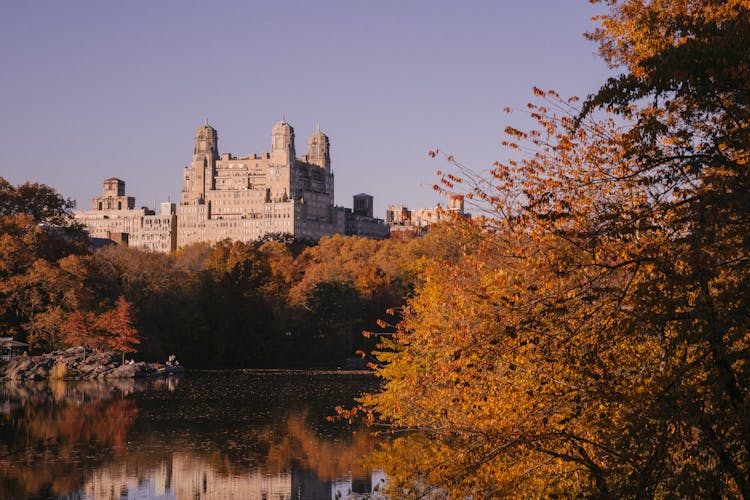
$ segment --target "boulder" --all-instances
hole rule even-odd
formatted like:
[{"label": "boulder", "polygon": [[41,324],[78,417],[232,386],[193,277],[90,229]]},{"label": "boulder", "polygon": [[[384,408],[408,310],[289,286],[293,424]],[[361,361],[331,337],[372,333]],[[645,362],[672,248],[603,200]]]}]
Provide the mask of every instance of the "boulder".
[{"label": "boulder", "polygon": [[67,379],[87,379],[92,380],[115,379],[131,379],[135,378],[176,376],[184,374],[184,367],[177,365],[166,365],[141,362],[129,364],[121,364],[121,356],[113,352],[97,352],[87,351],[80,347],[75,347],[64,350],[56,351],[39,356],[31,357],[19,357],[11,360],[4,366],[0,368],[0,379],[13,380],[39,380],[49,378],[54,366],[65,365],[64,375],[60,375]]},{"label": "boulder", "polygon": [[120,366],[119,366],[106,373],[106,378],[136,378],[136,364],[125,364]]}]

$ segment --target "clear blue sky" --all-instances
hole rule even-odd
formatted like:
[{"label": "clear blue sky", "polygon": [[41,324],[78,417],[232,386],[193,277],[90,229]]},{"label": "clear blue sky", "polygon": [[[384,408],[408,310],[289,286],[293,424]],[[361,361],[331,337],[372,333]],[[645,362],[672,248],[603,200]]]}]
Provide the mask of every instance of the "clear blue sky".
[{"label": "clear blue sky", "polygon": [[305,154],[307,139],[318,123],[330,139],[338,205],[351,206],[351,195],[365,191],[375,196],[376,215],[383,217],[386,205],[405,202],[409,207],[432,206],[441,199],[430,190],[443,161],[429,158],[426,152],[437,147],[477,170],[484,170],[504,154],[499,147],[505,125],[519,116],[502,114],[503,106],[521,107],[531,98],[533,85],[583,97],[600,86],[610,72],[581,33],[591,29],[596,7],[583,0],[407,1],[130,1],[68,1],[2,0],[0,10],[0,175],[16,184],[28,180],[49,184],[87,210],[106,177],[122,177],[138,206],[179,199],[183,168],[190,161],[194,131],[206,117],[219,133],[219,150],[239,155],[268,151],[271,128],[283,113],[295,129],[297,154]]}]

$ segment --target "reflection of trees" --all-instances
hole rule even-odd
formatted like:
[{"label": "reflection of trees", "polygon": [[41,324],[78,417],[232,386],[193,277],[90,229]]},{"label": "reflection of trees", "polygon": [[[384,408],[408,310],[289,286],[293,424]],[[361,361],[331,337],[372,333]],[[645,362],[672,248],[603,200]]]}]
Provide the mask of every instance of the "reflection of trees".
[{"label": "reflection of trees", "polygon": [[[343,427],[333,434],[316,429],[317,417],[309,410],[290,410],[281,423],[269,422],[241,426],[228,434],[197,433],[188,429],[188,440],[195,444],[188,448],[185,443],[168,446],[173,442],[163,428],[153,428],[154,434],[130,435],[130,453],[103,465],[91,474],[83,489],[87,494],[96,496],[96,492],[122,491],[148,487],[161,492],[171,491],[178,498],[261,498],[264,493],[269,498],[290,498],[293,484],[302,485],[305,494],[309,494],[308,488],[323,487],[336,479],[349,477],[366,482],[370,479],[370,471],[359,464],[360,458],[373,451],[376,438],[365,431],[352,433],[352,428]],[[314,478],[311,483],[305,481]]]},{"label": "reflection of trees", "polygon": [[17,498],[32,495],[54,495],[65,494],[80,487],[85,478],[86,469],[99,465],[106,458],[123,450],[128,430],[136,420],[137,408],[132,400],[114,399],[115,394],[122,394],[122,390],[135,390],[131,380],[131,385],[75,384],[56,383],[50,384],[7,385],[1,392],[8,404],[9,412],[0,418],[0,477],[3,477],[2,492],[6,497]]},{"label": "reflection of trees", "polygon": [[182,382],[175,392],[168,392],[170,381],[62,382],[0,386],[0,402],[5,401],[5,410],[0,410],[0,498],[25,498],[31,496],[55,496],[84,491],[116,491],[135,487],[149,480],[158,481],[163,490],[176,488],[177,474],[184,479],[205,477],[217,489],[228,488],[237,482],[249,488],[257,482],[272,479],[280,488],[297,473],[320,484],[352,474],[353,479],[364,479],[370,474],[358,462],[375,448],[376,438],[365,431],[355,431],[349,426],[327,422],[325,417],[331,414],[333,405],[349,401],[374,379],[362,376],[352,378],[330,375],[246,374],[233,372],[225,378],[215,375],[203,378],[196,376]]},{"label": "reflection of trees", "polygon": [[320,480],[329,481],[345,476],[351,471],[354,478],[366,477],[370,473],[359,464],[359,459],[374,450],[376,442],[375,437],[365,430],[352,432],[350,435],[339,438],[322,437],[313,430],[307,421],[308,411],[303,411],[289,414],[286,424],[286,433],[276,442],[270,445],[265,464],[269,472],[282,472],[290,469],[291,465],[296,463],[300,468],[313,470]]},{"label": "reflection of trees", "polygon": [[[324,432],[318,428],[324,417],[307,408],[290,410],[285,416],[269,415],[269,419],[280,418],[280,421],[255,422],[237,426],[228,434],[225,428],[206,428],[184,427],[172,430],[151,428],[156,434],[135,437],[152,449],[161,441],[175,443],[175,448],[183,451],[190,450],[195,457],[200,457],[204,466],[209,466],[220,474],[241,476],[259,468],[273,474],[285,473],[295,469],[312,470],[321,481],[330,481],[352,473],[354,478],[364,477],[369,474],[359,463],[360,458],[373,451],[378,439],[365,429],[355,430],[348,426],[326,428]],[[172,439],[169,432],[182,433],[182,439]],[[164,449],[166,454],[172,449]]]}]

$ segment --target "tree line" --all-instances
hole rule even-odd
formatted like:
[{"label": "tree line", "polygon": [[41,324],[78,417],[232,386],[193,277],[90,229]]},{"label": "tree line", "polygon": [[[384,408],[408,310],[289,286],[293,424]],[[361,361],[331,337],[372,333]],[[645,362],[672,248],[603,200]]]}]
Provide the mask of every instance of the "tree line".
[{"label": "tree line", "polygon": [[370,352],[376,340],[362,337],[362,330],[380,330],[376,323],[390,309],[400,307],[411,293],[427,256],[449,252],[454,238],[449,227],[437,228],[421,239],[408,235],[378,242],[358,237],[331,236],[316,242],[297,241],[281,235],[250,243],[224,241],[214,245],[194,244],[169,255],[142,251],[117,245],[91,250],[85,232],[71,217],[72,204],[48,186],[31,183],[14,186],[0,178],[0,331],[30,344],[34,353],[82,344],[93,349],[111,349],[147,360],[163,360],[172,353],[188,367],[252,367],[341,366],[347,359],[351,366],[363,366],[362,362],[351,364],[357,353]]}]

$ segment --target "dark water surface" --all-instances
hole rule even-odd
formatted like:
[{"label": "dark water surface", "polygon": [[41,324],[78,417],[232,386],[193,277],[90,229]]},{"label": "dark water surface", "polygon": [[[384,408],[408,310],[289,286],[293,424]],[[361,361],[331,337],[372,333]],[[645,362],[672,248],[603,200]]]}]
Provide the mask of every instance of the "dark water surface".
[{"label": "dark water surface", "polygon": [[379,498],[377,492],[385,479],[381,471],[365,468],[359,460],[374,448],[377,440],[368,430],[326,420],[337,405],[352,406],[354,396],[378,386],[373,375],[336,372],[223,371],[187,374],[184,378],[148,381],[23,383],[0,388],[0,499],[58,498],[69,499],[314,499]]}]

